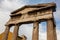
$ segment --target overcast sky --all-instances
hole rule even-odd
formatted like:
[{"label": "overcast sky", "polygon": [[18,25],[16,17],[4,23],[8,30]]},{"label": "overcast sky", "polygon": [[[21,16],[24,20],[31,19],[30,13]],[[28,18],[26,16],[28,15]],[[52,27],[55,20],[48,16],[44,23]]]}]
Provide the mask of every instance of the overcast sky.
[{"label": "overcast sky", "polygon": [[[5,26],[4,26],[7,21],[8,21],[10,17],[9,16],[11,12],[17,9],[22,7],[22,6],[30,4],[30,5],[33,4],[47,3],[50,2],[55,2],[57,6],[56,11],[55,13],[54,11],[54,16],[56,23],[56,29],[57,35],[57,39],[60,40],[59,36],[60,38],[60,7],[59,9],[60,5],[60,0],[0,0],[0,34],[4,32],[5,28]],[[33,29],[32,31],[33,27],[33,24],[24,24],[20,26],[19,32],[19,36],[24,35],[27,37],[27,40],[31,40],[32,38],[32,33]],[[47,40],[47,36],[46,33],[47,35],[46,30],[46,22],[43,22],[39,24],[39,40]],[[15,27],[13,27],[9,30],[12,32],[13,32],[13,28]]]}]

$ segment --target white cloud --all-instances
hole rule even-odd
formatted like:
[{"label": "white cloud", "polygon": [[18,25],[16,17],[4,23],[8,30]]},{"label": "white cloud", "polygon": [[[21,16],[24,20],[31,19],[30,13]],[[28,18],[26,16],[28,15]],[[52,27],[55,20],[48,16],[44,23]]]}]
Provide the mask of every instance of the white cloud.
[{"label": "white cloud", "polygon": [[[1,27],[0,32],[1,34],[5,29],[5,24],[8,20],[9,16],[8,15],[9,11],[8,13],[6,12],[0,11],[0,29]],[[7,16],[6,17],[6,15],[7,15]]]},{"label": "white cloud", "polygon": [[18,0],[11,0],[13,1],[7,0],[5,0],[1,2],[1,7],[0,5],[1,9],[5,10],[9,11],[7,10],[12,11],[16,9],[16,8],[20,8],[22,6],[26,4],[19,3]]},{"label": "white cloud", "polygon": [[18,0],[0,0],[0,29],[1,27],[0,32],[1,33],[5,30],[5,26],[4,26],[6,22],[7,22],[10,17],[9,16],[11,11],[16,10],[16,9],[21,7],[26,4],[19,3]]},{"label": "white cloud", "polygon": [[44,21],[44,24],[42,23],[39,24],[39,40],[47,40],[47,36],[46,33],[47,35],[46,29],[44,31],[44,27],[45,28],[47,27],[42,25],[46,24],[45,23]]},{"label": "white cloud", "polygon": [[57,40],[60,40],[60,30],[57,29]]},{"label": "white cloud", "polygon": [[58,20],[56,19],[60,20],[60,10],[56,10],[56,12],[54,14],[55,19]]}]

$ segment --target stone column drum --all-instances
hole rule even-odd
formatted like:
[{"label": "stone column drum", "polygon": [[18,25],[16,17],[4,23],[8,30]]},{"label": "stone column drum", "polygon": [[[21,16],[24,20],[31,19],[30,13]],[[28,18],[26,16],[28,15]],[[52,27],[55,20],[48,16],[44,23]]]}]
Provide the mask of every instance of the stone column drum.
[{"label": "stone column drum", "polygon": [[57,40],[56,36],[56,32],[55,27],[56,29],[54,22],[54,20],[50,19],[51,20],[47,20],[47,40]]},{"label": "stone column drum", "polygon": [[33,31],[32,40],[38,40],[39,38],[39,22],[34,22],[33,25]]},{"label": "stone column drum", "polygon": [[10,27],[8,26],[7,25],[4,33],[4,38],[3,36],[2,40],[7,40],[9,32]]},{"label": "stone column drum", "polygon": [[17,40],[18,33],[19,27],[20,26],[16,24],[13,32],[13,36],[12,40]]}]

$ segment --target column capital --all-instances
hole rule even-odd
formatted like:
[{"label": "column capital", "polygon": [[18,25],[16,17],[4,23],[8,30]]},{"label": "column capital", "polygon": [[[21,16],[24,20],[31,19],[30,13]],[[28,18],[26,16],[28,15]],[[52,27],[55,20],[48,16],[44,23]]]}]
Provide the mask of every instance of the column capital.
[{"label": "column capital", "polygon": [[14,26],[20,26],[22,24],[14,24]]}]

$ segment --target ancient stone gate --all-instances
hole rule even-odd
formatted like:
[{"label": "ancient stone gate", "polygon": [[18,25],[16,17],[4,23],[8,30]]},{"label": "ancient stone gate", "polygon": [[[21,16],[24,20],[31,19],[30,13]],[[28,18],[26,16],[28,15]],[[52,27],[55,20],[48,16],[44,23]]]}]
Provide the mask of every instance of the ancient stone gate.
[{"label": "ancient stone gate", "polygon": [[5,26],[6,26],[4,38],[3,36],[3,40],[7,40],[10,27],[13,26],[15,26],[13,34],[13,36],[12,40],[17,40],[18,30],[20,25],[24,24],[33,23],[33,34],[32,32],[33,36],[32,34],[32,40],[40,40],[38,39],[39,35],[39,23],[46,21],[47,23],[47,40],[57,40],[56,33],[56,27],[54,19],[53,12],[57,11],[56,10],[56,4],[54,3],[46,3],[42,4],[32,5],[27,5],[17,10],[12,12],[10,16],[11,17],[8,22],[7,22]]}]

